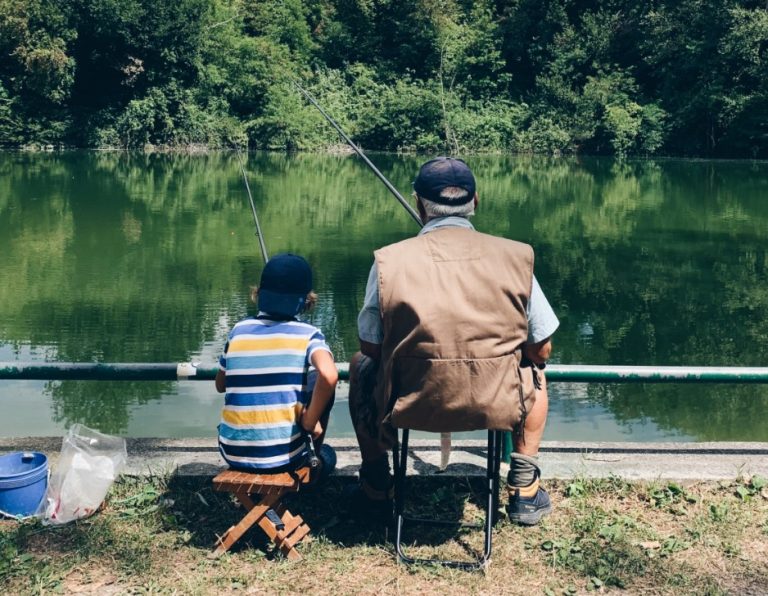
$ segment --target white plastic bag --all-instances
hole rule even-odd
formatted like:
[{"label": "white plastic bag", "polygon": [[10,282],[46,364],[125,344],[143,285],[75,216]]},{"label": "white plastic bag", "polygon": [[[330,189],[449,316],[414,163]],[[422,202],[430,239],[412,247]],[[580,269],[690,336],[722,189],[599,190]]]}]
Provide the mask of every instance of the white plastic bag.
[{"label": "white plastic bag", "polygon": [[123,468],[127,460],[126,442],[124,438],[107,435],[79,424],[75,424],[69,430],[63,441],[61,454],[49,482],[46,498],[43,502],[44,510],[44,524],[62,524],[91,515],[99,508],[112,484]]}]

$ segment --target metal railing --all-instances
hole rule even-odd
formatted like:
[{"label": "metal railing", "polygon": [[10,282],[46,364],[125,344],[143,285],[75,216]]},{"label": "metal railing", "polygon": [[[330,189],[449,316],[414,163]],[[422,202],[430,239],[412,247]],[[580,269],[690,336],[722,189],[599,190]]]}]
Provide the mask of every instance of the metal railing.
[{"label": "metal railing", "polygon": [[[217,367],[202,366],[197,363],[78,363],[0,362],[0,380],[93,380],[116,381],[179,381],[183,380],[210,381],[216,377]],[[586,365],[553,365],[546,366],[546,374],[548,382],[649,383],[768,383],[768,367],[700,367],[678,366],[608,366]],[[347,363],[338,363],[340,380],[349,380],[349,368]]]}]

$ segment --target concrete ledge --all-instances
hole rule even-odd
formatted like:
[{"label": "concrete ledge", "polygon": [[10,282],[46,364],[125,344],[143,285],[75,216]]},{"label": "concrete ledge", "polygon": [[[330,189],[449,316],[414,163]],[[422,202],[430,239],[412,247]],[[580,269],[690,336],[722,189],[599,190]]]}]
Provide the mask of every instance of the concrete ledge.
[{"label": "concrete ledge", "polygon": [[[540,458],[544,478],[603,477],[614,475],[629,480],[728,480],[744,474],[768,477],[768,443],[617,443],[543,442]],[[127,440],[129,460],[125,473],[133,475],[164,475],[174,473],[186,476],[212,476],[224,468],[215,439],[188,439],[134,438]],[[478,440],[454,440],[449,467],[443,472],[439,471],[440,454],[439,441],[435,440],[411,440],[410,472],[417,474],[438,474],[452,476],[480,475],[484,473],[486,442]],[[0,438],[0,454],[13,451],[38,451],[46,454],[54,467],[61,449],[62,437]],[[355,439],[330,439],[328,443],[336,449],[338,457],[337,476],[353,476],[361,465]]]}]

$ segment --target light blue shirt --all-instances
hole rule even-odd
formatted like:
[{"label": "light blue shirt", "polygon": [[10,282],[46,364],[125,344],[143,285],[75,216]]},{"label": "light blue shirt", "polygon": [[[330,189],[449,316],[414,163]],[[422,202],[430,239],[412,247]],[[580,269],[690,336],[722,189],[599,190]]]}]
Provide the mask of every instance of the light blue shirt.
[{"label": "light blue shirt", "polygon": [[[358,317],[358,335],[361,340],[375,344],[381,344],[383,340],[383,330],[379,302],[377,265],[374,261],[369,274],[366,289],[364,303]],[[528,343],[538,343],[550,337],[559,326],[559,321],[544,294],[534,275],[532,282],[532,289],[527,311],[528,319]],[[420,231],[419,235],[425,234],[442,227],[460,227],[474,230],[473,226],[469,220],[463,217],[450,216],[432,219],[426,223]]]}]

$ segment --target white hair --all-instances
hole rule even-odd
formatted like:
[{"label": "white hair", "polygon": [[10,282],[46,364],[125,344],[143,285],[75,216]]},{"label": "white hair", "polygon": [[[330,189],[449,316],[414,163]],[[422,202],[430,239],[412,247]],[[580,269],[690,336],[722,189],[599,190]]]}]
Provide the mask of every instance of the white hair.
[{"label": "white hair", "polygon": [[[458,216],[468,218],[475,214],[475,210],[474,197],[461,204],[455,205],[447,205],[435,202],[418,195],[417,196],[423,206],[428,219],[450,216]],[[451,186],[443,189],[440,193],[440,197],[444,199],[461,201],[461,199],[467,199],[469,192],[465,189],[459,187]]]}]

